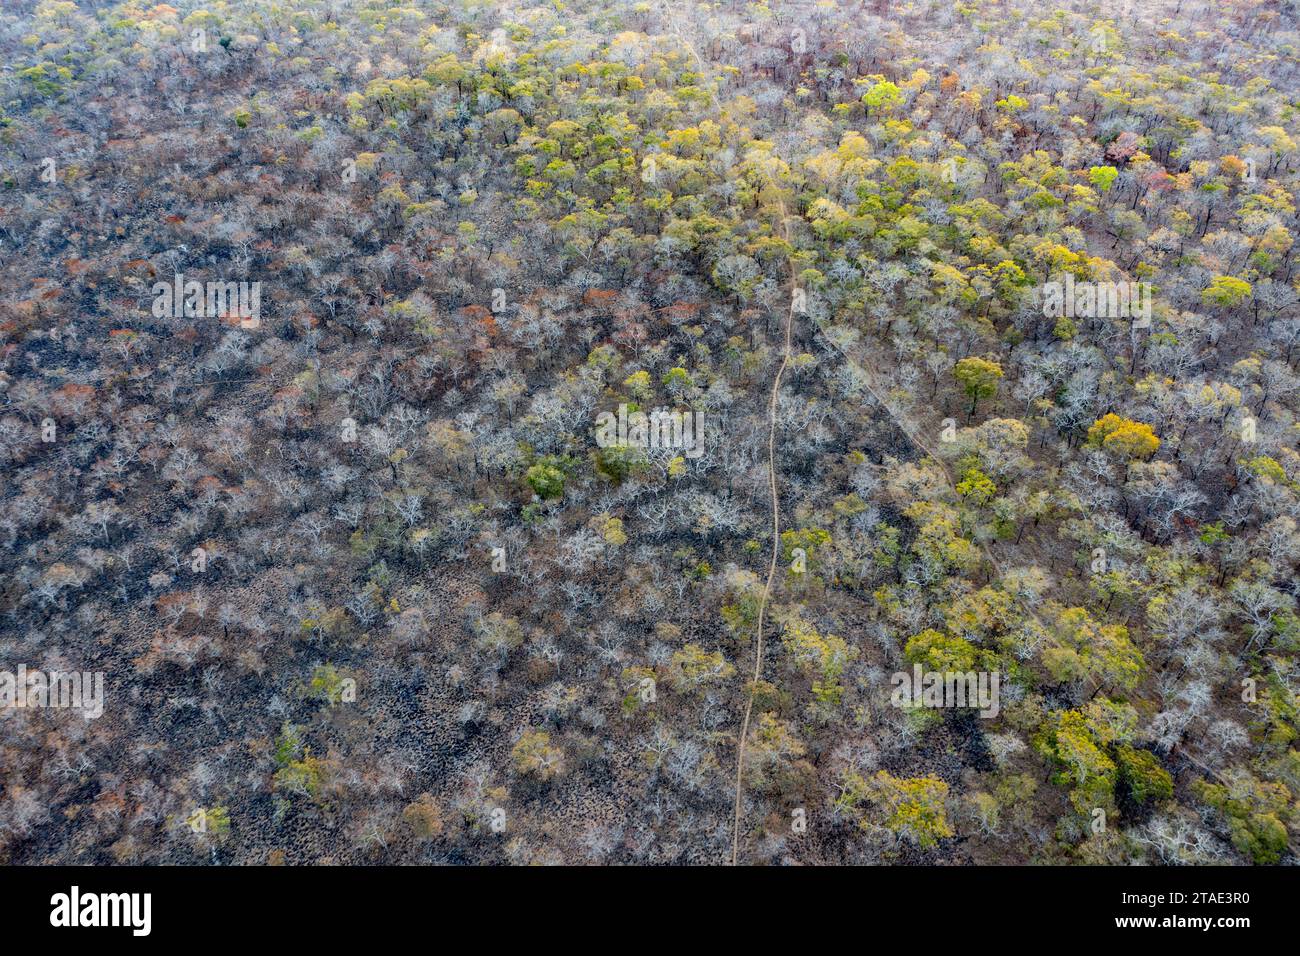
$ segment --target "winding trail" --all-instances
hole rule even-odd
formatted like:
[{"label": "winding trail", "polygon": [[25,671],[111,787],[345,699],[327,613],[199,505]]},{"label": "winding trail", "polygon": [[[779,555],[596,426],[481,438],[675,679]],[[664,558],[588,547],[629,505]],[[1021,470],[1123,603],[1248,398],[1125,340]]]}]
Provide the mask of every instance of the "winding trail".
[{"label": "winding trail", "polygon": [[[738,865],[740,824],[743,798],[743,777],[744,758],[757,684],[760,678],[763,659],[765,614],[772,590],[780,547],[780,508],[776,474],[775,451],[776,421],[781,381],[791,358],[793,322],[795,310],[795,293],[793,267],[791,263],[790,306],[786,317],[782,360],[774,378],[769,401],[769,427],[768,448],[769,482],[772,516],[772,549],[768,572],[759,608],[755,649],[754,669],[738,742],[734,792],[732,866]],[[782,228],[787,234],[784,209],[782,204]]]},{"label": "winding trail", "polygon": [[[786,260],[790,269],[789,306],[784,328],[782,361],[776,372],[769,398],[768,470],[772,517],[772,548],[767,577],[760,602],[755,641],[754,667],[737,746],[733,815],[732,866],[739,865],[744,761],[757,684],[761,677],[764,654],[764,632],[767,607],[770,601],[780,549],[780,509],[775,460],[776,421],[780,385],[791,358],[797,284],[793,261]],[[876,385],[875,370],[848,353],[828,331],[823,321],[813,320],[816,329],[831,348],[861,374],[862,384],[878,406],[886,412],[912,446],[937,465],[948,488],[955,497],[957,483],[946,461],[923,439],[901,411],[887,402]],[[691,42],[679,30],[672,10],[665,5],[663,14],[675,38],[693,57],[701,75],[712,73]],[[996,579],[1005,577],[1004,569],[986,541],[976,539],[976,543]],[[1042,630],[1046,629],[1037,612],[1019,593],[1011,595]],[[780,200],[781,235],[791,248],[786,208]],[[720,112],[720,103],[711,84],[708,91],[713,107]],[[776,190],[781,188],[768,173],[768,181]]]},{"label": "winding trail", "polygon": [[[782,360],[775,375],[769,398],[768,472],[772,519],[772,546],[769,566],[758,613],[753,672],[738,741],[734,789],[732,866],[738,865],[743,794],[744,759],[757,685],[761,677],[764,652],[764,630],[767,607],[770,601],[780,549],[780,509],[775,460],[776,425],[780,385],[791,358],[796,285],[793,261],[787,261],[790,268],[789,305],[784,328]],[[701,76],[712,73],[692,43],[680,31],[672,11],[665,4],[664,15],[676,40],[688,51],[696,63]],[[789,235],[785,205],[782,200],[780,218],[783,237],[789,245]],[[712,85],[707,89],[714,108],[720,111],[720,105]],[[769,177],[769,182],[774,186],[778,185]]]},{"label": "winding trail", "polygon": [[[775,433],[780,384],[790,360],[792,348],[792,331],[795,301],[793,267],[791,266],[790,305],[785,324],[782,360],[774,379],[769,399],[769,429],[768,444],[769,486],[772,514],[772,549],[768,572],[759,608],[755,646],[754,668],[738,741],[734,790],[732,866],[738,865],[740,824],[743,799],[743,773],[745,752],[757,685],[761,675],[763,661],[765,616],[771,593],[779,553],[780,511],[775,462]],[[679,30],[672,10],[665,4],[664,15],[676,40],[690,53],[702,75],[710,71],[694,46]],[[708,92],[715,110],[721,110],[714,89],[710,86]],[[782,230],[788,241],[784,204],[782,204]]]}]

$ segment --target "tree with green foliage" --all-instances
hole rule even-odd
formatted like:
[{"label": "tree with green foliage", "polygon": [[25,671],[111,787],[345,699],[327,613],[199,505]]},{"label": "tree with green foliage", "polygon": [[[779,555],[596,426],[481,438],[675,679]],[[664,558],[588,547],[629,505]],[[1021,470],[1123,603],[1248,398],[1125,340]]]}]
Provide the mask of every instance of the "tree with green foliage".
[{"label": "tree with green foliage", "polygon": [[1122,793],[1139,806],[1167,801],[1173,797],[1173,784],[1171,775],[1162,766],[1156,755],[1147,750],[1136,749],[1126,744],[1115,747],[1115,757],[1118,768],[1118,781]]},{"label": "tree with green foliage", "polygon": [[865,778],[856,771],[847,771],[840,779],[840,794],[835,803],[837,811],[855,819],[863,830],[879,827],[889,831],[898,839],[913,843],[923,849],[933,848],[942,840],[955,835],[948,821],[946,804],[949,790],[948,784],[935,777],[897,778],[882,769],[870,778]]},{"label": "tree with green foliage", "polygon": [[556,464],[550,461],[540,461],[528,468],[525,477],[529,486],[538,497],[544,500],[558,499],[563,496],[565,485],[565,474]]},{"label": "tree with green foliage", "polygon": [[1194,781],[1192,788],[1197,797],[1218,812],[1226,823],[1233,846],[1256,863],[1270,865],[1280,862],[1290,843],[1287,825],[1294,815],[1291,792],[1281,782],[1266,782],[1245,771],[1233,771],[1226,783],[1212,783],[1202,780]]},{"label": "tree with green foliage", "polygon": [[980,399],[993,397],[996,393],[998,383],[1005,374],[1000,364],[994,361],[976,357],[968,357],[958,361],[953,368],[953,374],[971,401],[968,416],[973,415]]}]

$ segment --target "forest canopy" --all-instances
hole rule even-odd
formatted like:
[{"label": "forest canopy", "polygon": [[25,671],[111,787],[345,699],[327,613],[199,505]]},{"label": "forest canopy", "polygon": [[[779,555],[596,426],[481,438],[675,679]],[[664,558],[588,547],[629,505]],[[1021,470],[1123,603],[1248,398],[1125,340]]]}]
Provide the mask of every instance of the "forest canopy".
[{"label": "forest canopy", "polygon": [[[1300,15],[1293,0],[672,2],[621,0],[11,0],[0,11],[0,468],[0,863],[1295,863],[1300,842],[1300,284],[1294,243],[1300,228]],[[26,696],[26,673],[100,675],[102,714]]]}]

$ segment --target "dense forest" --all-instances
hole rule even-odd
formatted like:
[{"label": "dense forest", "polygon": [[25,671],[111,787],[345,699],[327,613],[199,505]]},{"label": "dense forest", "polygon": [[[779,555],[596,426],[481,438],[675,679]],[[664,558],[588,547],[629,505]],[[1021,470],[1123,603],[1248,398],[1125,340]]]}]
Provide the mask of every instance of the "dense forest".
[{"label": "dense forest", "polygon": [[[0,862],[126,864],[1282,864],[1300,856],[1300,273],[1300,8],[1295,0],[759,0],[173,0],[4,0],[0,29],[0,671],[102,675],[100,714],[0,686]],[[929,696],[933,674],[975,677],[964,700]]]}]

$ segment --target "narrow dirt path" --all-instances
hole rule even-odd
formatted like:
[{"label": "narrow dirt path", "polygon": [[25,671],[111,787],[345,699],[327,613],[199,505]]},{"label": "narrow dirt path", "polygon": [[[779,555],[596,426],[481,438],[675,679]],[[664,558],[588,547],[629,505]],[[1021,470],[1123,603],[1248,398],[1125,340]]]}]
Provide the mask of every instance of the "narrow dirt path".
[{"label": "narrow dirt path", "polygon": [[[743,799],[743,773],[745,752],[757,685],[761,675],[763,661],[765,616],[774,581],[780,546],[780,510],[775,461],[776,420],[781,381],[791,359],[793,323],[796,302],[793,263],[790,263],[789,307],[785,322],[782,360],[774,378],[769,400],[769,427],[768,446],[769,486],[772,514],[772,548],[768,572],[758,613],[753,673],[737,746],[734,793],[732,865],[738,865],[740,827]],[[676,40],[687,49],[695,61],[702,75],[711,72],[693,45],[677,28],[677,20],[666,6],[664,14]],[[789,242],[785,206],[781,204],[781,224],[783,236]],[[720,109],[716,95],[711,87],[708,93],[715,109]]]},{"label": "narrow dirt path", "polygon": [[[775,375],[769,399],[769,425],[768,448],[769,482],[772,516],[772,545],[768,571],[760,603],[755,640],[754,665],[737,747],[734,790],[732,866],[739,864],[740,830],[743,799],[743,778],[744,762],[757,684],[761,677],[765,646],[764,635],[767,608],[770,602],[780,550],[780,509],[775,458],[776,424],[780,385],[791,358],[797,285],[793,262],[788,260],[790,272],[788,293],[790,305],[785,321],[782,360]],[[822,322],[817,322],[816,327],[826,342],[847,362],[859,371],[868,393],[895,423],[908,441],[915,449],[936,463],[951,493],[955,496],[957,482],[947,464],[919,434],[917,429],[886,401],[875,384],[876,376],[866,365],[847,353],[826,330]],[[676,40],[690,53],[702,75],[712,72],[690,41],[679,30],[673,13],[666,6],[664,15]],[[975,541],[996,578],[1005,577],[1002,565],[984,541]],[[785,204],[782,200],[780,219],[782,236],[791,247]],[[1036,611],[1016,596],[1017,600],[1040,627],[1044,626]],[[714,90],[710,87],[709,96],[715,109],[721,108]],[[780,187],[768,177],[773,187]]]},{"label": "narrow dirt path", "polygon": [[[780,548],[780,510],[775,459],[775,443],[779,392],[783,376],[791,358],[793,322],[795,311],[795,287],[792,263],[791,265],[790,306],[786,317],[782,360],[774,379],[769,401],[769,431],[768,448],[769,482],[772,516],[772,547],[769,568],[759,608],[755,646],[754,669],[737,748],[733,828],[732,866],[738,865],[740,824],[743,798],[743,785],[742,781],[745,752],[757,684],[760,678],[763,660],[765,616],[773,585]],[[782,227],[787,236],[784,205],[782,207]]]}]

